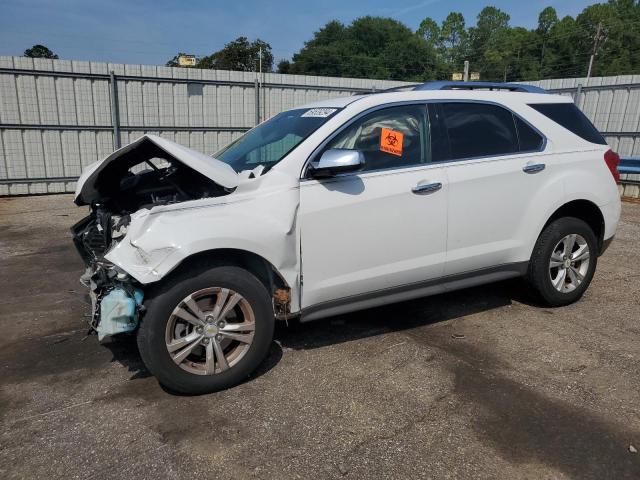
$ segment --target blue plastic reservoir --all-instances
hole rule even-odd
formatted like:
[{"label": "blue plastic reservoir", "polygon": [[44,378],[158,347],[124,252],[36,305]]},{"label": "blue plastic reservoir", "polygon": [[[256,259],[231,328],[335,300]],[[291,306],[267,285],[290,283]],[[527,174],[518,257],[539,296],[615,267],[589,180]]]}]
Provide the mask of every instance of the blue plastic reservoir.
[{"label": "blue plastic reservoir", "polygon": [[142,290],[135,288],[133,297],[128,294],[123,288],[113,288],[102,300],[100,304],[100,321],[96,330],[97,330],[99,340],[115,334],[134,331],[138,325],[138,321],[137,306],[141,305],[144,297]]}]

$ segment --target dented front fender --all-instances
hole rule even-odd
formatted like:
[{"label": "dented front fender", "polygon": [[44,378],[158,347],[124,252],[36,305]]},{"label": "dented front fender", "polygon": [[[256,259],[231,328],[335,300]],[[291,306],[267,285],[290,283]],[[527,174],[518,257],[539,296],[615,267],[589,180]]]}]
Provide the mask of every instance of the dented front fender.
[{"label": "dented front fender", "polygon": [[200,200],[142,210],[133,214],[125,238],[106,254],[105,258],[125,271],[143,285],[159,281],[190,256],[201,252],[227,248],[251,252],[265,259],[273,265],[291,288],[291,312],[299,310],[299,238],[296,222],[296,217],[299,200],[299,188],[296,180],[272,171],[268,175],[239,186],[235,193],[222,198]]}]

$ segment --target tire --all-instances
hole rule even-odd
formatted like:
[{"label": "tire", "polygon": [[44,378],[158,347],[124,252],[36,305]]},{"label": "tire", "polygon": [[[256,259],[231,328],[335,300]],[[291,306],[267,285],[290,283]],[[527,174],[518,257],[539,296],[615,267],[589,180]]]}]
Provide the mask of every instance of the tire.
[{"label": "tire", "polygon": [[[203,394],[230,388],[245,380],[261,363],[267,355],[273,338],[274,316],[269,295],[263,284],[250,272],[234,266],[220,266],[208,269],[192,269],[185,270],[150,292],[145,302],[146,311],[142,319],[137,335],[137,343],[144,364],[162,385],[175,392],[186,394]],[[216,303],[221,306],[216,316]]]},{"label": "tire", "polygon": [[[529,264],[527,275],[527,280],[537,297],[547,306],[556,307],[568,305],[580,299],[588,287],[596,270],[597,260],[597,239],[592,229],[582,220],[571,217],[562,217],[549,224],[540,235],[534,248]],[[568,247],[572,251],[567,255]],[[588,251],[584,251],[585,245]]]}]

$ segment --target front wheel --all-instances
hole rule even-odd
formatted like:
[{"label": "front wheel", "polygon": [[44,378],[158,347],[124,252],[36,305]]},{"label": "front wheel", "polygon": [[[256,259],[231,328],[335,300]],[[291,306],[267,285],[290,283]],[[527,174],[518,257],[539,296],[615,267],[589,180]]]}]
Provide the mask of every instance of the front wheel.
[{"label": "front wheel", "polygon": [[226,389],[239,383],[248,377],[266,357],[273,337],[274,317],[267,290],[250,272],[234,266],[222,266],[200,271],[194,270],[184,272],[158,289],[145,304],[147,309],[138,332],[138,344],[141,356],[146,366],[161,384],[177,392],[191,394],[201,394]]},{"label": "front wheel", "polygon": [[576,301],[583,295],[592,280],[597,265],[597,241],[593,230],[582,220],[571,217],[564,217],[554,221],[545,228],[538,239],[531,258],[527,275],[529,283],[545,304],[553,307],[567,305]]}]

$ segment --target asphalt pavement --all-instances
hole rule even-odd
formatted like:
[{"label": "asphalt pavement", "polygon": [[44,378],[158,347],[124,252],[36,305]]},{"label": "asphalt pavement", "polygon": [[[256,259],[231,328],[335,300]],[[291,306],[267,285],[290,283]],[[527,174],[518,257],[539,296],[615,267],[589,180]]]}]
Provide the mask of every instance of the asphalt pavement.
[{"label": "asphalt pavement", "polygon": [[640,282],[640,205],[625,203],[617,237],[599,263],[593,283],[581,301],[565,308],[545,309],[530,301],[521,281],[510,281],[304,324],[279,324],[269,357],[254,376],[232,390],[204,396],[177,396],[162,389],[142,366],[133,338],[114,339],[102,346],[88,333],[83,318],[91,312],[78,278],[84,269],[67,229],[87,212],[74,206],[70,195],[14,198],[0,198],[0,478],[99,479],[385,478],[466,479],[640,479]]}]

